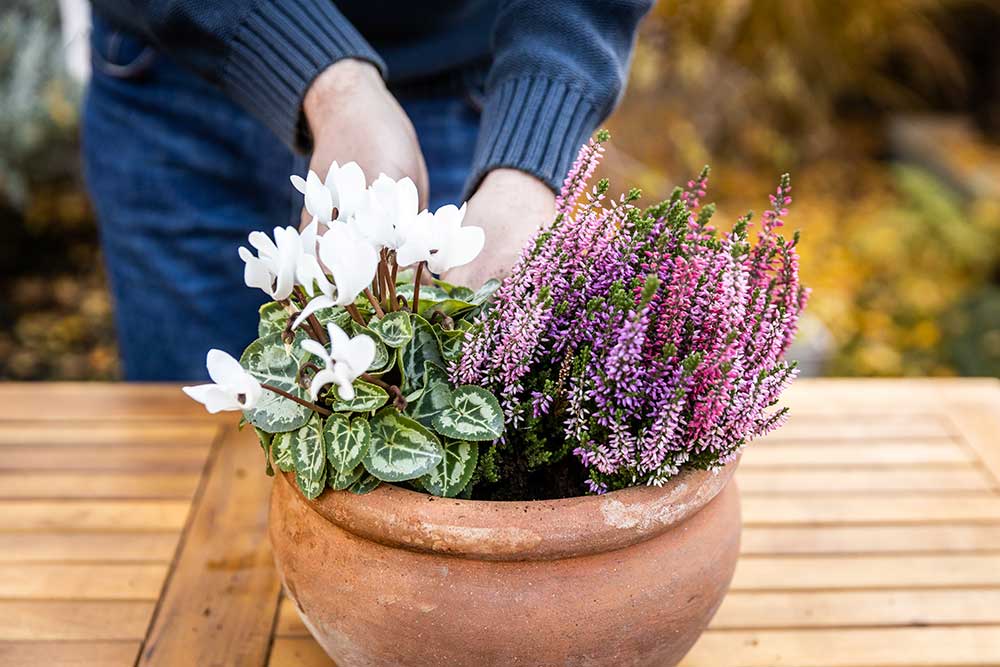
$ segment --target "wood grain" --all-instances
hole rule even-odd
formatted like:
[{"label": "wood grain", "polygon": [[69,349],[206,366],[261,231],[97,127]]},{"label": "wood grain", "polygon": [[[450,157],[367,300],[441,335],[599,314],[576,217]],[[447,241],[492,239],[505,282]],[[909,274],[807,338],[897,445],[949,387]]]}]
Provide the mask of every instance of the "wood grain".
[{"label": "wood grain", "polygon": [[139,531],[143,530],[160,531],[178,530],[182,528],[190,508],[190,501],[152,500],[66,500],[62,501],[36,500],[0,501],[0,515],[5,517],[0,531],[60,531],[65,532],[88,531]]},{"label": "wood grain", "polygon": [[41,473],[29,471],[0,472],[0,499],[97,499],[118,498],[137,499],[144,498],[167,499],[191,499],[200,481],[200,473],[124,472],[79,472],[73,473],[61,472]]},{"label": "wood grain", "polygon": [[[735,473],[743,496],[782,494],[817,494],[846,496],[859,493],[943,493],[977,491],[996,491],[997,485],[982,466],[971,464],[957,464],[943,467],[841,467],[783,469],[742,467]],[[883,498],[883,503],[893,499]]]},{"label": "wood grain", "polygon": [[71,600],[101,599],[116,600],[157,600],[167,572],[167,566],[160,564],[91,564],[5,563],[0,565],[0,598],[18,599]]},{"label": "wood grain", "polygon": [[140,640],[145,636],[154,607],[154,601],[22,601],[0,600],[0,641],[9,640]]},{"label": "wood grain", "polygon": [[129,562],[154,562],[167,563],[172,559],[179,537],[179,532],[162,532],[78,533],[56,532],[0,533],[0,562],[73,562],[77,561],[110,563],[122,561]]},{"label": "wood grain", "polygon": [[134,663],[140,644],[137,640],[122,641],[58,641],[54,642],[38,641],[10,641],[0,642],[0,665],[8,667],[126,667]]},{"label": "wood grain", "polygon": [[744,528],[741,545],[743,554],[860,554],[891,553],[904,558],[908,554],[931,553],[961,553],[987,551],[1000,552],[1000,524],[938,524],[934,525],[807,526],[772,526]]},{"label": "wood grain", "polygon": [[237,432],[233,429],[217,445],[198,504],[183,540],[178,557],[138,663],[145,666],[208,665],[215,667],[265,665],[267,658],[273,619],[278,605],[279,587],[267,538],[267,502],[271,486],[261,471],[260,450],[252,431]]}]

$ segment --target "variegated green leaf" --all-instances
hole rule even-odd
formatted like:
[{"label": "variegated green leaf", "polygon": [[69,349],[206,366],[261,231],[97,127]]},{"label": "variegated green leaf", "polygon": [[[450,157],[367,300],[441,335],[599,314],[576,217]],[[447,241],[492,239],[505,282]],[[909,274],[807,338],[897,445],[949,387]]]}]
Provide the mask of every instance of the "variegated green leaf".
[{"label": "variegated green leaf", "polygon": [[403,393],[408,393],[424,384],[422,376],[425,362],[430,362],[443,367],[444,362],[440,349],[440,343],[434,330],[428,322],[420,316],[412,316],[414,334],[412,339],[399,348],[399,359],[400,369],[403,379]]},{"label": "variegated green leaf", "polygon": [[367,475],[363,465],[359,465],[345,474],[332,467],[328,468],[327,473],[327,485],[334,490],[345,490],[360,480],[362,476]]},{"label": "variegated green leaf", "polygon": [[386,404],[389,398],[388,392],[373,384],[356,379],[353,385],[355,392],[355,397],[350,400],[340,399],[336,385],[329,385],[328,396],[332,399],[331,410],[335,412],[371,412],[377,410]]},{"label": "variegated green leaf", "polygon": [[364,495],[374,490],[381,484],[381,480],[370,474],[364,473],[360,478],[349,486],[346,490],[359,495]]},{"label": "variegated green leaf", "polygon": [[485,282],[474,294],[468,301],[476,305],[482,305],[490,298],[500,285],[502,281],[495,279],[490,279]]},{"label": "variegated green leaf", "polygon": [[447,441],[443,444],[444,456],[441,462],[429,473],[420,479],[421,485],[431,494],[444,497],[456,497],[468,484],[476,467],[478,456],[478,444],[462,441]]},{"label": "variegated green leaf", "polygon": [[263,304],[260,308],[259,313],[258,336],[262,338],[270,335],[281,334],[285,329],[288,323],[289,315],[283,306],[274,301]]},{"label": "variegated green leaf", "polygon": [[410,318],[410,313],[402,310],[388,313],[385,317],[373,320],[370,324],[370,329],[375,332],[385,345],[392,348],[399,348],[413,337],[413,329]]},{"label": "variegated green leaf", "polygon": [[407,403],[406,414],[419,422],[426,427],[431,428],[433,423],[433,417],[441,411],[449,406],[451,401],[450,388],[447,375],[443,369],[433,363],[425,362],[424,369],[424,379],[425,385],[418,397]]},{"label": "variegated green leaf", "polygon": [[328,460],[333,467],[342,473],[347,473],[359,465],[371,442],[371,430],[368,421],[364,417],[351,420],[345,414],[335,413],[326,419],[324,427],[324,438]]},{"label": "variegated green leaf", "polygon": [[439,333],[441,344],[442,355],[446,361],[453,361],[458,359],[461,355],[461,351],[466,335],[466,331],[462,329],[453,329],[451,330],[441,330]]},{"label": "variegated green leaf", "polygon": [[292,451],[292,440],[297,431],[281,433],[275,434],[272,443],[272,454],[274,463],[282,472],[294,472],[295,468]]},{"label": "variegated green leaf", "polygon": [[379,336],[372,329],[360,325],[352,320],[350,325],[354,335],[368,335],[375,343],[376,351],[374,359],[367,370],[371,373],[382,373],[388,371],[395,359],[395,355],[390,352]]},{"label": "variegated green leaf", "polygon": [[383,481],[395,482],[418,478],[427,473],[439,463],[443,455],[440,443],[434,434],[416,421],[398,412],[395,408],[387,407],[378,412],[371,421],[371,444],[364,456],[364,463],[366,470]]},{"label": "variegated green leaf", "polygon": [[326,474],[327,462],[323,439],[323,420],[317,413],[307,424],[294,432],[291,442],[291,448],[295,469],[297,482],[303,494],[310,499],[314,499],[320,495],[326,486]]},{"label": "variegated green leaf", "polygon": [[483,441],[495,440],[503,434],[503,414],[497,399],[488,391],[475,385],[464,385],[451,390],[451,404],[433,417],[433,427],[439,433],[458,440]]},{"label": "variegated green leaf", "polygon": [[[419,297],[421,303],[434,303],[446,300],[450,297],[446,291],[437,286],[421,285]],[[397,295],[404,296],[408,304],[412,304],[414,288],[413,282],[397,286]]]},{"label": "variegated green leaf", "polygon": [[265,471],[268,476],[274,476],[274,473],[271,460],[271,448],[273,440],[275,436],[256,427],[254,427],[255,432],[258,437],[261,446],[265,457]]},{"label": "variegated green leaf", "polygon": [[[304,357],[308,356],[299,345],[305,335],[296,331],[296,339],[290,344],[283,343],[279,333],[255,340],[244,352],[240,360],[241,365],[260,382],[274,386],[300,398],[307,399],[309,394],[297,384],[296,379],[300,364]],[[269,433],[276,433],[294,430],[303,426],[313,413],[310,409],[266,389],[254,409],[243,411],[250,424]]]},{"label": "variegated green leaf", "polygon": [[318,310],[316,314],[319,322],[325,329],[328,323],[334,323],[342,329],[347,330],[352,320],[350,314],[340,306],[331,308]]},{"label": "variegated green leaf", "polygon": [[432,320],[435,312],[439,312],[443,315],[454,318],[465,312],[475,309],[476,305],[466,301],[450,298],[436,302],[425,302],[422,297],[418,308],[421,316],[428,320]]}]

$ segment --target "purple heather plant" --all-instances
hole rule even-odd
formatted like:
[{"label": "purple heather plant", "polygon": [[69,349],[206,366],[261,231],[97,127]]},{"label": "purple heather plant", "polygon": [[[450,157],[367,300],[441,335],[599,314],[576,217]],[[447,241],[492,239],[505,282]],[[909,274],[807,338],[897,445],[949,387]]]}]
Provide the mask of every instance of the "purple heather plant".
[{"label": "purple heather plant", "polygon": [[731,231],[721,234],[709,224],[715,206],[700,204],[706,193],[708,168],[665,201],[644,211],[637,207],[638,190],[612,200],[605,178],[588,191],[588,184],[602,155],[606,131],[583,147],[557,199],[558,214],[553,224],[539,232],[495,294],[494,302],[467,333],[461,356],[449,368],[454,383],[486,386],[499,397],[508,427],[505,436],[480,458],[477,481],[509,483],[510,474],[576,462],[588,490],[599,493],[640,484],[661,485],[684,466],[715,468],[733,459],[745,444],[783,424],[787,410],[774,408],[781,393],[796,375],[795,365],[783,359],[808,296],[798,279],[797,234],[788,240],[779,234],[791,200],[789,176],[782,176],[752,245],[749,241],[751,214],[739,219]]}]

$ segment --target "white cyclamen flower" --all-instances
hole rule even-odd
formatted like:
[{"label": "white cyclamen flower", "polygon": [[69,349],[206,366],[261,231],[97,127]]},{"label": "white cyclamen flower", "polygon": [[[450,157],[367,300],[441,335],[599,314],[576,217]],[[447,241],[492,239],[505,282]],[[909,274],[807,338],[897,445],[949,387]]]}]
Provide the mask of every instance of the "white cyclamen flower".
[{"label": "white cyclamen flower", "polygon": [[334,323],[328,323],[328,330],[330,341],[329,351],[317,341],[311,339],[301,342],[302,348],[323,360],[326,367],[315,374],[310,387],[311,400],[316,400],[322,387],[332,383],[337,384],[339,397],[344,400],[352,400],[355,396],[353,382],[365,372],[375,358],[376,350],[375,342],[368,336],[363,334],[350,339],[346,332]]},{"label": "white cyclamen flower", "polygon": [[374,245],[380,248],[398,249],[404,244],[408,231],[415,221],[419,211],[419,199],[416,187],[412,180],[407,177],[396,181],[382,173],[371,185],[357,211],[354,222],[356,229]]},{"label": "white cyclamen flower", "polygon": [[[290,177],[293,186],[304,195],[306,209],[314,220],[327,224],[335,220],[348,220],[356,211],[366,191],[366,177],[358,164],[352,161],[341,166],[335,161],[331,165],[327,173],[325,181],[321,181],[316,173],[310,170],[305,180],[295,174]],[[333,217],[333,209],[337,209],[337,216]]]},{"label": "white cyclamen flower", "polygon": [[[351,227],[343,223],[335,223],[319,238],[319,258],[333,276],[333,285],[324,279],[316,282],[322,293],[310,301],[293,322],[293,328],[299,326],[304,319],[317,310],[330,307],[351,305],[362,291],[372,283],[379,263],[378,253],[366,239],[360,237]],[[333,296],[333,286],[336,286],[336,297]]]},{"label": "white cyclamen flower", "polygon": [[293,226],[274,228],[274,241],[263,232],[256,231],[249,234],[248,241],[258,252],[257,257],[245,247],[239,247],[239,255],[245,263],[245,282],[247,286],[261,289],[274,299],[280,301],[288,298],[295,284],[300,261],[303,251],[301,239],[298,232]]},{"label": "white cyclamen flower", "polygon": [[263,391],[261,384],[242,367],[238,361],[228,354],[218,349],[213,349],[208,352],[206,365],[213,383],[194,386],[186,386],[181,389],[193,399],[205,405],[209,413],[215,413],[226,410],[243,410],[253,408],[259,400]]},{"label": "white cyclamen flower", "polygon": [[477,227],[461,227],[467,206],[458,207],[449,204],[441,207],[432,215],[426,211],[420,214],[410,229],[405,243],[397,252],[397,262],[402,266],[426,261],[430,270],[436,274],[442,274],[450,269],[465,265],[475,259],[484,247],[485,239],[484,229]]}]

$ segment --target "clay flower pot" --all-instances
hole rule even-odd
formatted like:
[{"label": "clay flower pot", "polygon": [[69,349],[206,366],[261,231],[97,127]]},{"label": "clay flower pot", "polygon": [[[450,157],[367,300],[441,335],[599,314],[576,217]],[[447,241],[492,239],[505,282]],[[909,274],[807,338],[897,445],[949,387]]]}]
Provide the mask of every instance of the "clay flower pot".
[{"label": "clay flower pot", "polygon": [[270,532],[278,570],[307,627],[339,667],[546,665],[670,667],[680,661],[706,627],[728,588],[738,555],[740,526],[738,491],[731,479],[736,462],[717,473],[687,471],[663,488],[639,487],[597,496],[534,502],[486,502],[437,498],[385,484],[366,496],[328,491],[314,502],[303,498],[290,475],[276,477],[271,501]]}]

